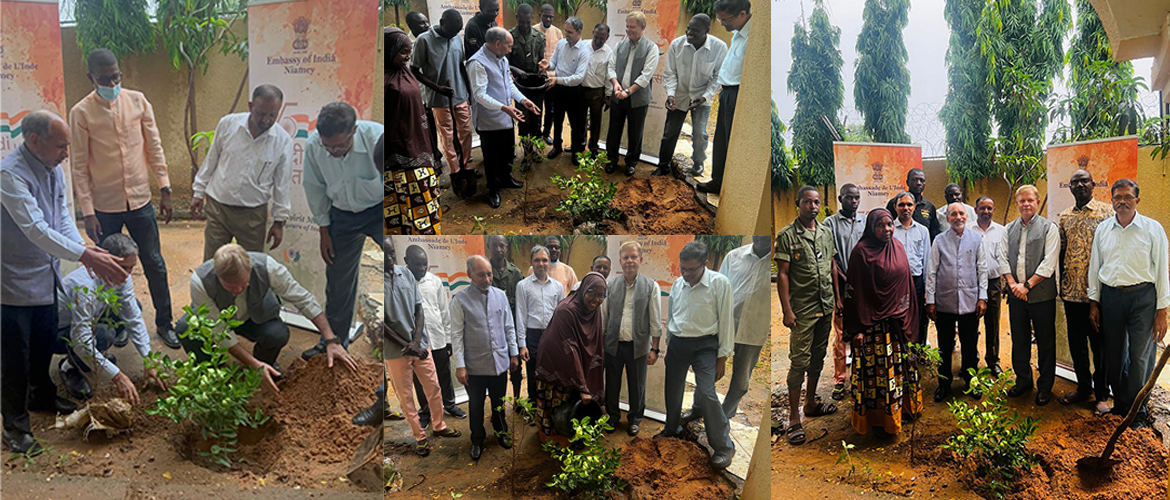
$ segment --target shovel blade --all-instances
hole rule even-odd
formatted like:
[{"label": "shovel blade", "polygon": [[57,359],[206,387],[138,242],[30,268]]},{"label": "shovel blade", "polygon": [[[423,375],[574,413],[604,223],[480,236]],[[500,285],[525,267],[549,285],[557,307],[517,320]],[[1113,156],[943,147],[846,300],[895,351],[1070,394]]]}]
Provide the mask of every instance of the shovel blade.
[{"label": "shovel blade", "polygon": [[1093,456],[1079,458],[1076,464],[1078,468],[1087,469],[1109,469],[1122,462],[1122,460],[1110,458],[1106,458]]}]

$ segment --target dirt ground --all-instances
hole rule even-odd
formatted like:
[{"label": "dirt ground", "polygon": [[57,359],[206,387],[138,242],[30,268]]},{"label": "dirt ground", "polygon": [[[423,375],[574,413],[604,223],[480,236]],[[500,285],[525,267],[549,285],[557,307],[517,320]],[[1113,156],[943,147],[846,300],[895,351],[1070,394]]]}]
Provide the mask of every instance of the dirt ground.
[{"label": "dirt ground", "polygon": [[[792,498],[931,498],[964,500],[981,498],[967,483],[966,473],[940,445],[956,432],[955,421],[945,404],[934,403],[933,394],[938,384],[932,378],[923,385],[924,411],[917,424],[915,445],[911,446],[909,425],[896,437],[884,440],[871,435],[858,435],[850,424],[850,403],[835,402],[840,409],[834,415],[805,419],[804,424],[809,441],[800,446],[790,446],[781,435],[772,437],[772,490],[792,492]],[[1155,421],[1153,429],[1124,432],[1113,457],[1127,460],[1109,473],[1078,473],[1074,462],[1083,455],[1099,455],[1119,419],[1093,417],[1091,402],[1067,407],[1055,401],[1041,408],[1034,404],[1034,393],[1007,400],[1021,415],[1039,417],[1038,429],[1028,449],[1039,455],[1040,464],[1025,473],[1008,498],[1015,499],[1150,499],[1167,497],[1167,417],[1170,401],[1165,390],[1170,380],[1164,372],[1148,406]],[[789,367],[788,352],[789,331],[782,323],[778,296],[773,296],[772,338],[777,348],[772,367],[773,378],[772,419],[785,424],[788,417],[786,379]],[[1010,342],[1006,305],[1002,312],[1000,332],[1001,368],[1010,369]],[[832,388],[831,350],[817,390],[826,403]],[[843,441],[856,446],[851,452],[856,472],[850,476],[850,466],[836,463],[842,454]],[[1057,397],[1075,388],[1075,384],[1058,377],[1052,393]],[[933,324],[930,328],[931,344],[937,346]],[[969,396],[956,393],[954,398],[972,402]],[[957,348],[954,365],[959,366]],[[980,339],[981,358],[985,350]]]},{"label": "dirt ground", "polygon": [[[545,485],[552,475],[559,472],[559,465],[540,448],[536,428],[527,426],[507,408],[510,430],[520,428],[519,444],[511,450],[504,450],[494,440],[488,412],[485,424],[488,434],[481,459],[475,463],[470,458],[470,427],[467,419],[445,418],[448,424],[462,432],[463,436],[454,439],[430,438],[433,449],[429,457],[419,457],[413,453],[414,440],[406,421],[388,421],[385,425],[386,454],[403,476],[402,491],[387,494],[385,498],[449,499],[452,493],[462,494],[465,499],[486,498],[558,499],[568,497]],[[752,379],[734,420],[747,425],[759,426],[767,410],[771,341],[764,346]],[[642,442],[653,441],[651,437],[663,429],[663,424],[648,418],[643,420],[638,438],[631,438],[625,433],[628,426],[623,411],[621,422],[615,425],[616,432],[605,437],[609,446],[623,449],[633,446],[653,446]],[[701,488],[720,483],[701,471],[710,469],[693,467],[688,474],[672,474],[676,483],[684,480],[687,487]],[[729,359],[726,376],[715,385],[718,392],[727,393],[732,367]],[[511,492],[512,480],[509,474],[514,451],[516,456],[515,497]],[[398,410],[399,406],[391,386],[387,397],[391,408]],[[691,449],[702,454],[704,465],[709,452],[702,445]],[[651,483],[656,479],[666,485],[670,477],[656,478],[647,474],[645,481]],[[657,495],[632,496],[628,498],[676,498]],[[521,396],[527,396],[527,381],[523,382]],[[705,435],[693,437],[699,443],[705,443]],[[742,487],[742,481],[737,481],[731,492]],[[718,496],[682,498],[728,498]],[[467,402],[460,405],[467,412]]]},{"label": "dirt ground", "polygon": [[[564,194],[550,180],[553,175],[572,176],[574,172],[570,155],[566,153],[555,159],[538,163],[526,173],[514,168],[513,177],[526,183],[524,188],[501,190],[501,208],[493,210],[487,203],[485,180],[479,179],[477,196],[467,200],[460,199],[449,190],[444,190],[441,196],[443,231],[448,234],[570,234],[574,229],[570,216],[556,210]],[[605,234],[709,234],[713,231],[714,212],[696,203],[694,188],[681,181],[649,177],[656,165],[640,163],[634,177],[628,179],[621,170],[605,176],[608,180],[620,184],[615,204],[627,214],[624,220],[611,222]],[[692,148],[688,136],[681,136],[675,157],[690,156]],[[481,149],[475,148],[472,154],[472,166],[483,173]],[[709,142],[706,173],[695,181],[702,182],[709,180],[711,147]],[[698,194],[712,206],[718,207],[718,195]],[[656,155],[659,144],[644,143],[643,152]],[[517,146],[514,164],[519,165],[522,158],[522,151]],[[709,123],[709,134],[713,134],[715,119],[713,110]],[[566,124],[563,142],[569,143],[569,128]],[[478,228],[475,217],[484,218]]]},{"label": "dirt ground", "polygon": [[[374,401],[373,391],[381,381],[380,361],[373,355],[372,345],[363,337],[352,343],[350,352],[362,362],[363,370],[354,382],[349,374],[326,374],[335,384],[324,398],[319,389],[308,389],[304,386],[322,383],[322,369],[301,370],[300,352],[316,343],[318,334],[291,327],[290,341],[277,360],[288,372],[280,385],[286,392],[274,399],[262,394],[258,398],[274,421],[253,445],[242,447],[239,469],[228,471],[201,466],[181,456],[176,446],[185,430],[163,417],[148,417],[142,410],[161,394],[155,386],[141,393],[144,403],[135,409],[137,421],[131,434],[108,439],[94,432],[86,442],[77,430],[53,430],[54,416],[43,413],[32,413],[33,433],[47,445],[47,452],[30,460],[6,453],[0,462],[5,499],[184,498],[234,499],[239,498],[320,498],[343,499],[379,498],[359,490],[344,479],[350,455],[367,432],[347,422],[350,414]],[[202,262],[202,222],[177,221],[159,227],[175,315],[182,315],[181,307],[189,303],[189,278],[194,268]],[[150,304],[146,280],[139,266],[133,274],[136,293],[144,304],[144,319],[151,333],[152,348],[174,357],[185,355],[162,344],[153,331],[154,311]],[[122,370],[141,388],[142,362],[131,345],[112,349]],[[361,290],[380,291],[383,287],[381,269],[363,260]],[[335,426],[332,442],[312,437],[317,426]],[[50,372],[63,396],[65,391],[54,361]],[[318,411],[317,416],[300,416],[300,411]],[[367,241],[367,250],[378,247]],[[239,339],[250,348],[250,341]]]}]

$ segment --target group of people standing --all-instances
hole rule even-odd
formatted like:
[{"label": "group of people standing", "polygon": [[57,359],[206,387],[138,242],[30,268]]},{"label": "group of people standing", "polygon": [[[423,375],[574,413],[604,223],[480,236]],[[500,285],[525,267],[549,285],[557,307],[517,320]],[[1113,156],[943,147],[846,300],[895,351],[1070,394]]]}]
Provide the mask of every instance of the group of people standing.
[{"label": "group of people standing", "polygon": [[[803,419],[836,413],[836,405],[821,400],[816,391],[830,339],[834,341],[834,401],[852,395],[852,426],[860,433],[894,434],[921,413],[922,393],[917,366],[922,353],[917,344],[927,345],[927,323],[934,320],[941,357],[935,403],[952,398],[953,356],[958,335],[964,392],[977,400],[983,396],[969,386],[979,362],[979,321],[985,321],[986,367],[999,376],[999,328],[1001,297],[1007,297],[1012,346],[1011,363],[1015,380],[1007,396],[1018,397],[1035,391],[1034,404],[1044,406],[1052,400],[1056,363],[1056,299],[1063,301],[1070,351],[1076,374],[1076,388],[1057,399],[1065,406],[1093,401],[1095,414],[1127,414],[1154,367],[1156,346],[1166,334],[1166,309],[1170,302],[1167,235],[1160,223],[1138,213],[1139,187],[1132,179],[1119,179],[1109,187],[1112,204],[1093,199],[1093,176],[1082,166],[1067,182],[1075,203],[1051,221],[1039,215],[1040,193],[1033,185],[1020,186],[1013,195],[1020,217],[1005,226],[994,222],[995,199],[979,196],[974,207],[964,203],[960,185],[946,185],[947,205],[940,209],[922,195],[927,180],[921,168],[908,172],[905,191],[864,216],[858,213],[860,190],[850,183],[840,187],[838,212],[818,223],[821,201],[818,189],[806,185],[797,192],[799,216],[777,236],[778,287],[785,326],[791,329],[791,368],[787,377],[790,411],[786,429],[788,443],[801,445],[806,439]],[[1036,344],[1039,375],[1032,379],[1032,343]],[[1133,426],[1147,426],[1145,407],[1141,408]],[[851,376],[845,361],[852,350]]]},{"label": "group of people standing", "polygon": [[[193,337],[179,339],[190,318],[174,320],[158,225],[172,220],[173,204],[167,165],[152,105],[143,93],[122,88],[123,75],[113,51],[97,48],[87,55],[87,77],[95,88],[72,107],[67,120],[49,111],[33,111],[20,122],[25,142],[0,162],[0,262],[1,374],[5,448],[17,453],[36,452],[40,447],[31,434],[28,411],[74,412],[77,403],[60,396],[48,372],[53,354],[65,354],[58,366],[70,398],[85,401],[95,393],[90,381],[109,382],[121,397],[136,405],[140,400],[137,388],[107,350],[132,343],[140,356],[147,357],[153,350],[129,274],[141,261],[155,312],[155,332],[165,346],[203,358],[202,344]],[[192,310],[205,304],[213,315],[234,304],[241,325],[221,344],[242,365],[260,370],[265,390],[278,391],[274,380],[283,374],[275,359],[289,340],[289,328],[280,318],[281,301],[297,308],[322,333],[319,344],[301,354],[306,359],[322,354],[353,372],[357,365],[346,351],[355,304],[361,240],[379,236],[382,205],[373,189],[384,168],[383,125],[357,119],[355,109],[342,101],[323,106],[303,151],[303,186],[315,222],[320,226],[320,254],[326,268],[326,304],[323,310],[316,298],[297,283],[285,267],[263,252],[280,246],[290,207],[294,149],[291,134],[277,124],[284,97],[281,89],[264,83],[253,90],[248,111],[224,116],[193,183],[192,215],[208,219],[204,231],[204,261],[190,276]],[[69,208],[61,163],[71,155],[73,188],[91,246],[85,243]],[[60,260],[80,262],[84,267],[62,277]],[[116,292],[116,306],[97,298],[99,286]],[[165,386],[155,370],[145,369],[145,382]],[[161,191],[157,215],[152,202],[152,176]],[[237,334],[255,342],[251,354],[235,341]]]},{"label": "group of people standing", "polygon": [[[387,108],[391,121],[389,160],[391,169],[386,172],[387,234],[441,234],[440,158],[444,158],[455,195],[466,200],[476,195],[477,178],[486,177],[487,202],[493,209],[501,206],[500,190],[524,187],[512,174],[517,126],[526,158],[541,141],[550,147],[549,160],[568,152],[577,166],[580,152],[599,156],[603,112],[609,113],[605,171],[611,175],[618,169],[623,131],[627,131],[624,174],[633,176],[641,159],[643,135],[662,49],[643,35],[647,27],[646,14],[636,10],[625,16],[625,38],[610,46],[611,27],[601,22],[591,28],[592,40],[583,38],[586,27],[580,17],[567,17],[562,29],[553,25],[556,10],[547,3],[540,8],[540,23],[533,25],[534,8],[522,3],[515,9],[516,25],[510,31],[495,25],[500,6],[499,0],[480,0],[479,11],[466,24],[456,9],[442,11],[438,25],[430,26],[425,14],[412,11],[406,17],[411,34],[390,26],[385,31],[387,53],[386,86]],[[666,124],[654,176],[671,174],[671,160],[684,122],[689,113],[694,131],[693,176],[702,176],[708,139],[707,122],[715,98],[721,103],[714,139],[712,180],[698,185],[700,192],[720,192],[752,15],[749,0],[721,0],[714,5],[717,19],[733,35],[731,46],[708,35],[712,19],[699,13],[689,21],[685,35],[672,41],[665,53]],[[472,132],[479,136],[484,168],[481,174],[471,164]],[[563,145],[563,126],[567,115],[570,128],[570,144]]]},{"label": "group of people standing", "polygon": [[[552,236],[530,250],[527,278],[507,258],[509,244],[504,236],[487,236],[487,257],[473,254],[466,263],[471,285],[448,297],[440,279],[430,273],[425,249],[413,244],[405,250],[404,266],[394,266],[394,242],[386,237],[389,308],[386,359],[412,358],[388,363],[388,373],[404,415],[389,416],[408,420],[422,456],[431,451],[424,429],[430,424],[435,436],[459,436],[458,431],[448,431],[442,415],[470,419],[472,460],[481,458],[486,437],[484,401],[490,399],[491,420],[499,446],[512,447],[504,411],[510,376],[514,398],[528,397],[536,410],[524,416],[530,425],[537,426],[540,438],[567,444],[569,436],[559,435],[552,415],[558,406],[575,403],[602,406],[614,428],[621,417],[619,402],[621,378],[625,373],[628,391],[627,434],[637,436],[645,416],[647,368],[665,358],[666,426],[656,437],[677,437],[688,420],[704,418],[709,443],[715,450],[711,465],[725,469],[735,453],[729,425],[746,390],[768,330],[769,237],[757,235],[752,243],[728,253],[719,273],[707,268],[708,252],[703,242],[689,242],[678,257],[681,275],[672,285],[665,319],[663,315],[659,282],[640,272],[644,251],[637,241],[624,242],[619,251],[618,273],[609,276],[613,264],[607,255],[595,256],[589,273],[578,281],[575,271],[561,260],[561,238]],[[729,355],[734,358],[731,387],[721,404],[714,383],[723,377]],[[695,408],[684,413],[682,407],[688,369],[695,372]],[[455,403],[450,368],[469,396],[466,414]],[[414,371],[391,367],[412,363]],[[528,377],[527,392],[522,393],[524,373]]]}]

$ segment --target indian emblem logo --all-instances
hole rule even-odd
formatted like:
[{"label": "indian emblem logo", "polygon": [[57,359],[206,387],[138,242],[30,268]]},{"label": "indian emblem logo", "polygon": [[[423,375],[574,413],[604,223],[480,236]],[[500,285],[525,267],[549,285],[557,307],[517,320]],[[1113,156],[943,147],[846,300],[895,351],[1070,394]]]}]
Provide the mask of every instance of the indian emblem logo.
[{"label": "indian emblem logo", "polygon": [[641,0],[634,0],[632,4],[633,11],[634,10],[641,10],[642,2]]},{"label": "indian emblem logo", "polygon": [[884,177],[882,173],[884,165],[880,162],[874,162],[871,166],[873,173],[872,177],[873,181],[877,182],[881,181]]},{"label": "indian emblem logo", "polygon": [[296,34],[296,38],[292,45],[295,50],[302,51],[307,49],[309,45],[309,42],[307,38],[307,32],[311,23],[308,19],[302,16],[297,19],[293,24],[294,31]]}]

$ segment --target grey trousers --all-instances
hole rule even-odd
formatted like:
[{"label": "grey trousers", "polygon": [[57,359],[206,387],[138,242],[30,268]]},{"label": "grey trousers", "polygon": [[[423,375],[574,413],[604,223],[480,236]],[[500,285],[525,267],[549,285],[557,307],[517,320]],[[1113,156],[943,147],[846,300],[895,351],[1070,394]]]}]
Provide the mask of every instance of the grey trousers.
[{"label": "grey trousers", "polygon": [[207,220],[205,228],[204,261],[212,259],[216,250],[235,239],[245,250],[252,252],[263,252],[267,233],[268,211],[265,205],[251,208],[226,206],[218,202],[209,196],[205,196],[204,214]]},{"label": "grey trousers", "polygon": [[723,413],[730,419],[734,417],[738,410],[738,406],[742,398],[748,391],[749,383],[763,347],[737,343],[734,347],[732,376],[730,386],[722,404]]},{"label": "grey trousers", "polygon": [[621,382],[624,368],[626,374],[629,408],[627,419],[630,425],[640,424],[644,417],[645,405],[645,390],[647,370],[647,356],[634,357],[633,342],[619,342],[617,356],[606,355],[604,363],[605,373],[605,405],[611,426],[616,425],[620,417],[619,403]]},{"label": "grey trousers", "polygon": [[[1100,296],[1100,322],[1105,348],[1105,361],[1108,381],[1113,390],[1115,399],[1114,412],[1124,415],[1130,410],[1138,394],[1150,375],[1155,365],[1156,347],[1152,329],[1156,312],[1156,289],[1153,283],[1143,283],[1132,287],[1118,288],[1103,285]],[[1140,411],[1146,413],[1144,404]]]},{"label": "grey trousers", "polygon": [[735,446],[729,435],[730,428],[727,417],[722,410],[715,388],[715,375],[719,344],[717,336],[711,335],[697,338],[671,337],[665,361],[666,376],[665,387],[665,395],[667,416],[664,430],[668,433],[682,433],[681,408],[686,382],[687,369],[693,370],[695,377],[695,390],[694,395],[695,405],[703,416],[708,442],[716,453],[725,453],[734,454]]},{"label": "grey trousers", "polygon": [[[328,322],[335,335],[342,340],[342,346],[348,349],[349,339],[349,332],[355,312],[361,254],[365,238],[368,237],[380,245],[384,233],[383,220],[383,204],[378,204],[359,212],[350,212],[331,207],[329,211],[331,222],[328,228],[334,251],[333,264],[326,264],[326,295],[325,314]],[[323,352],[325,347],[323,338],[317,345]]]}]

